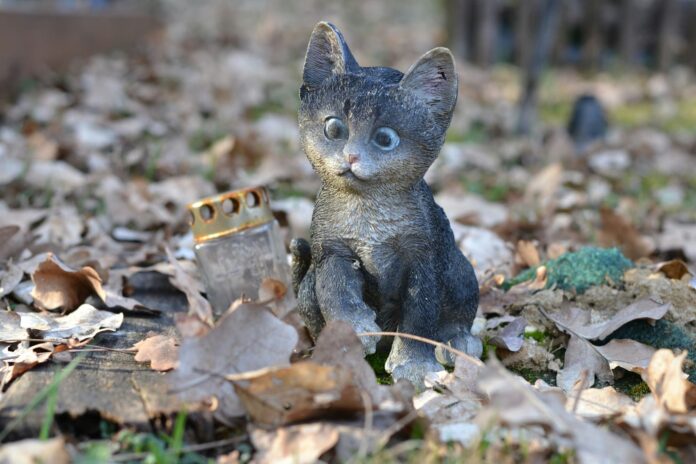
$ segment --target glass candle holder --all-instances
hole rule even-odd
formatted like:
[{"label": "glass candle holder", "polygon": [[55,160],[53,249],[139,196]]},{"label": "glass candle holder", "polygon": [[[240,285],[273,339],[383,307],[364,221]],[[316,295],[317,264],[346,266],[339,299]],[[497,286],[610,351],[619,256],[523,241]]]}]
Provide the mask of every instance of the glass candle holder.
[{"label": "glass candle holder", "polygon": [[277,287],[277,281],[285,286],[285,296],[270,303],[274,312],[281,318],[295,307],[295,302],[290,281],[290,272],[286,253],[277,222],[272,215],[268,192],[264,187],[254,187],[226,193],[202,199],[189,205],[191,224],[195,242],[194,249],[208,297],[216,317],[224,313],[233,301],[242,297],[255,301],[260,299],[259,291],[263,283],[272,278],[271,285]]}]

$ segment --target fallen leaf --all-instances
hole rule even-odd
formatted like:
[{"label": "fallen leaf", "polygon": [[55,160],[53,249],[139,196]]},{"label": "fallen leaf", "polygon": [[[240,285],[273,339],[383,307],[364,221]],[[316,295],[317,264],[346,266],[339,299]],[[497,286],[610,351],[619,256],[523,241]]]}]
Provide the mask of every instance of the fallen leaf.
[{"label": "fallen leaf", "polygon": [[84,267],[78,270],[74,270],[65,264],[57,257],[49,252],[44,260],[31,275],[32,280],[35,286],[31,293],[35,303],[40,308],[46,310],[54,310],[71,311],[79,306],[91,295],[98,295],[102,300],[106,298],[101,283],[101,279],[95,270],[90,267]]},{"label": "fallen leaf", "polygon": [[251,434],[251,440],[258,452],[253,461],[262,464],[309,464],[317,462],[321,455],[333,448],[337,444],[340,435],[336,425],[329,423],[309,423],[283,427],[271,431],[255,428]]},{"label": "fallen leaf", "polygon": [[602,382],[607,382],[613,380],[613,375],[605,358],[597,351],[595,346],[582,338],[571,335],[565,354],[563,369],[557,373],[557,385],[566,392],[581,390],[591,387],[597,378]]},{"label": "fallen leaf", "polygon": [[173,338],[162,335],[153,335],[135,344],[134,347],[137,351],[134,360],[140,362],[150,362],[151,369],[159,371],[167,371],[176,367],[178,360],[178,346],[176,342]]},{"label": "fallen leaf", "polygon": [[65,316],[58,316],[48,313],[21,313],[21,327],[25,329],[30,330],[38,336],[47,340],[65,340],[74,339],[81,342],[92,338],[99,333],[106,331],[115,331],[121,326],[124,317],[122,313],[116,314],[107,311],[99,310],[88,304],[83,304],[73,312]]},{"label": "fallen leaf", "polygon": [[271,366],[287,366],[298,337],[296,330],[273,315],[269,308],[257,304],[236,302],[214,327],[201,337],[183,338],[179,350],[179,365],[170,375],[170,384],[184,401],[197,402],[209,400],[214,396],[219,402],[218,413],[227,419],[240,416],[245,412],[232,384],[225,379],[224,375],[237,374],[257,370]]},{"label": "fallen leaf", "polygon": [[287,286],[282,282],[276,279],[270,278],[265,278],[261,283],[259,289],[259,304],[267,304],[273,301],[283,299],[287,292]]},{"label": "fallen leaf", "polygon": [[16,340],[28,338],[28,334],[26,329],[21,328],[21,318],[19,313],[11,311],[2,310],[0,313],[0,344],[12,340]]},{"label": "fallen leaf", "polygon": [[37,365],[49,361],[55,350],[55,345],[51,342],[45,342],[29,346],[26,344],[21,344],[12,352],[12,356],[4,360],[4,365],[2,371],[2,378],[0,378],[0,391],[4,391],[12,381]]},{"label": "fallen leaf", "polygon": [[489,362],[483,370],[479,382],[479,388],[488,394],[491,405],[481,412],[489,412],[481,418],[497,416],[502,424],[512,427],[522,427],[534,425],[544,425],[543,436],[559,447],[571,446],[579,463],[586,464],[601,462],[610,462],[645,463],[646,461],[639,449],[630,441],[608,430],[584,421],[567,412],[563,403],[559,401],[556,395],[539,392],[534,389],[522,379],[509,373],[497,362]]},{"label": "fallen leaf", "polygon": [[5,444],[0,447],[0,463],[5,464],[35,464],[40,463],[63,464],[68,464],[73,461],[65,446],[65,441],[61,436],[47,440],[35,439],[27,439]]},{"label": "fallen leaf", "polygon": [[669,261],[660,263],[656,265],[657,271],[663,273],[667,278],[676,280],[680,280],[686,275],[692,276],[692,274],[684,261],[677,259]]},{"label": "fallen leaf", "polygon": [[694,385],[686,379],[686,374],[683,373],[682,366],[688,352],[683,352],[679,355],[675,355],[671,350],[665,349],[661,349],[656,351],[651,360],[644,378],[659,405],[668,411],[674,413],[687,413],[691,404],[687,404],[687,395],[695,389]]},{"label": "fallen leaf", "polygon": [[601,246],[609,248],[617,245],[629,259],[634,260],[648,256],[654,251],[654,245],[639,233],[636,227],[624,217],[608,208],[601,208],[600,213],[602,226],[598,234],[598,241]]},{"label": "fallen leaf", "polygon": [[353,413],[364,411],[365,407],[359,388],[354,381],[350,371],[308,361],[293,364],[288,367],[271,368],[251,378],[233,382],[236,391],[246,411],[254,422],[261,425],[275,427],[293,422],[342,413]]},{"label": "fallen leaf", "polygon": [[334,366],[351,373],[356,384],[364,391],[370,393],[373,403],[378,403],[380,399],[379,387],[374,371],[364,358],[364,348],[353,328],[348,322],[338,320],[327,323],[317,340],[311,359],[315,362]]},{"label": "fallen leaf", "polygon": [[213,321],[213,312],[210,304],[201,294],[199,290],[201,286],[197,280],[184,270],[168,248],[166,250],[168,260],[172,267],[173,273],[170,278],[171,283],[185,294],[189,305],[189,312],[208,324],[212,325]]},{"label": "fallen leaf", "polygon": [[626,409],[635,405],[634,401],[629,397],[622,393],[616,391],[614,387],[608,386],[601,389],[592,388],[583,390],[569,397],[566,402],[566,410],[586,419],[597,421],[603,419],[608,419],[623,414]]},{"label": "fallen leaf", "polygon": [[15,288],[22,280],[24,273],[23,269],[19,266],[10,263],[6,272],[3,273],[0,279],[0,298],[1,298],[11,293]]},{"label": "fallen leaf", "polygon": [[495,346],[506,349],[512,352],[516,352],[520,350],[524,342],[524,332],[527,322],[524,318],[518,317],[513,320],[488,342]]},{"label": "fallen leaf", "polygon": [[527,183],[524,195],[524,201],[535,205],[541,210],[546,213],[550,213],[557,201],[556,194],[561,185],[562,180],[563,168],[560,163],[554,163],[549,165],[532,177]]},{"label": "fallen leaf", "polygon": [[576,307],[568,311],[561,311],[551,314],[543,313],[558,325],[560,329],[577,335],[588,340],[603,339],[627,323],[639,319],[646,319],[659,320],[671,309],[671,303],[661,304],[649,298],[637,301],[619,311],[610,318],[602,322],[596,323],[590,323],[590,313]]},{"label": "fallen leaf", "polygon": [[602,346],[595,346],[595,348],[609,363],[611,370],[620,367],[628,371],[641,374],[648,368],[649,362],[656,350],[652,347],[633,340],[625,339],[615,339]]},{"label": "fallen leaf", "polygon": [[539,252],[535,243],[531,241],[520,240],[517,243],[516,257],[518,258],[518,261],[526,267],[533,267],[538,266],[541,262]]}]

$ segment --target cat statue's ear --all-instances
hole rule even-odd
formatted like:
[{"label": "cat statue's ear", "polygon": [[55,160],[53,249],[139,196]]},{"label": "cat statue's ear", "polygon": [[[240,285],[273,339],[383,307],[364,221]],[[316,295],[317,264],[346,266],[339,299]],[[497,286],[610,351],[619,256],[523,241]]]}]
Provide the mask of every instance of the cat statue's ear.
[{"label": "cat statue's ear", "polygon": [[426,102],[437,120],[447,126],[451,120],[452,112],[456,103],[458,91],[458,80],[452,54],[447,48],[439,47],[426,52],[406,73],[398,85],[411,92],[417,97]]},{"label": "cat statue's ear", "polygon": [[333,24],[326,22],[320,22],[315,26],[310,39],[305,60],[303,74],[303,84],[310,88],[318,86],[326,79],[333,75],[359,71],[360,67],[353,56],[340,31]]}]

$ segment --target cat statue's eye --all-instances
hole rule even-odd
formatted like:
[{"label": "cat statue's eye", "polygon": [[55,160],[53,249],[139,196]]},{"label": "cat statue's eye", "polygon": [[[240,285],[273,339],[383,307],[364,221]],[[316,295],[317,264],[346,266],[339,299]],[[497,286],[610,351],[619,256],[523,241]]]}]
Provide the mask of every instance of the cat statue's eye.
[{"label": "cat statue's eye", "polygon": [[372,142],[379,148],[384,151],[388,151],[392,150],[398,146],[400,139],[396,131],[388,127],[381,127],[376,130],[373,137]]},{"label": "cat statue's eye", "polygon": [[348,139],[348,129],[344,122],[340,118],[334,117],[330,117],[325,120],[324,133],[326,138],[330,140],[344,140]]}]

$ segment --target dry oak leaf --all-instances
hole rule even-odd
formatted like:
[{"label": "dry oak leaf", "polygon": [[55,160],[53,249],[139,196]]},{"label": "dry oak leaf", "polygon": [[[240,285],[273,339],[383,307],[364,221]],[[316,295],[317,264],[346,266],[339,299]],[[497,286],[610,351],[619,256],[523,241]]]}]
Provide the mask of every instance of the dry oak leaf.
[{"label": "dry oak leaf", "polygon": [[594,384],[596,378],[603,382],[607,382],[613,380],[613,374],[606,359],[596,350],[596,347],[583,338],[571,335],[565,355],[563,369],[557,373],[557,385],[566,392],[581,390],[590,387]]},{"label": "dry oak leaf", "polygon": [[70,314],[65,316],[55,316],[49,313],[21,313],[21,328],[30,330],[46,340],[73,340],[79,342],[91,339],[99,333],[106,331],[116,331],[121,325],[125,316],[121,313],[115,314],[108,311],[100,310],[88,304],[83,304]]},{"label": "dry oak leaf", "polygon": [[680,280],[686,275],[690,277],[692,274],[688,267],[684,261],[678,259],[674,259],[669,261],[663,262],[656,265],[657,271],[663,273],[668,279]]},{"label": "dry oak leaf", "polygon": [[644,378],[657,402],[666,410],[673,413],[687,413],[693,404],[695,386],[687,380],[682,368],[687,351],[675,356],[671,350],[665,349],[660,349],[653,355]]},{"label": "dry oak leaf", "polygon": [[646,460],[639,448],[630,441],[608,430],[584,421],[567,412],[564,405],[555,394],[547,394],[537,391],[521,378],[510,373],[495,360],[489,362],[483,370],[479,382],[479,388],[487,393],[491,403],[482,410],[497,417],[501,423],[510,427],[543,426],[545,438],[557,446],[566,447],[570,445],[575,451],[575,455],[579,464],[612,463],[645,463]]},{"label": "dry oak leaf", "polygon": [[491,338],[490,343],[495,346],[506,349],[512,352],[517,352],[522,348],[524,341],[524,331],[527,325],[527,321],[521,317],[517,317],[511,321],[501,330],[495,336]]},{"label": "dry oak leaf", "polygon": [[28,439],[17,441],[0,446],[0,463],[5,464],[33,464],[40,463],[63,464],[68,464],[73,461],[65,446],[65,440],[61,437],[57,437],[48,440]]},{"label": "dry oak leaf", "polygon": [[635,402],[625,394],[618,392],[614,387],[608,386],[601,389],[592,388],[583,390],[576,395],[572,395],[566,399],[566,410],[584,418],[597,421],[598,420],[608,419],[622,414],[630,407],[635,406]]},{"label": "dry oak leaf", "polygon": [[656,350],[655,348],[630,339],[615,339],[604,345],[594,347],[609,363],[610,368],[613,369],[620,367],[628,371],[641,374],[647,369],[651,359]]},{"label": "dry oak leaf", "polygon": [[310,361],[294,363],[290,367],[271,368],[254,377],[233,382],[235,390],[248,414],[254,422],[261,425],[274,427],[303,420],[341,413],[356,413],[364,410],[366,406],[363,401],[359,387],[354,383],[351,371],[331,366],[318,364]]},{"label": "dry oak leaf", "polygon": [[176,342],[173,338],[162,335],[153,335],[135,344],[134,347],[137,351],[134,359],[138,362],[151,362],[150,366],[153,370],[160,371],[168,371],[175,368],[178,362],[178,346]]},{"label": "dry oak leaf", "polygon": [[317,462],[320,456],[334,447],[340,438],[339,430],[333,423],[314,423],[302,424],[284,427],[271,431],[260,429],[254,429],[251,434],[252,443],[257,450],[254,461],[260,464],[311,464]]},{"label": "dry oak leaf", "polygon": [[183,292],[186,296],[189,306],[189,313],[197,316],[203,321],[210,325],[213,323],[213,312],[210,303],[199,293],[200,283],[194,277],[187,273],[175,258],[169,248],[166,249],[168,260],[173,269],[173,273],[170,277],[170,283]]},{"label": "dry oak leaf", "polygon": [[241,303],[237,300],[220,319],[215,326],[202,336],[183,338],[179,350],[179,365],[169,376],[170,384],[183,401],[194,402],[208,401],[214,396],[218,401],[217,413],[227,419],[244,415],[245,411],[232,385],[224,376],[249,372],[273,366],[287,366],[298,338],[296,329],[280,320],[267,307],[252,303]]},{"label": "dry oak leaf", "polygon": [[635,302],[619,311],[610,318],[604,321],[595,323],[590,323],[590,312],[579,308],[571,308],[566,311],[562,311],[551,314],[543,311],[545,315],[553,321],[561,330],[571,333],[588,340],[602,340],[627,323],[637,319],[646,319],[659,320],[671,309],[671,303],[661,304],[651,299],[647,298]]},{"label": "dry oak leaf", "polygon": [[37,307],[46,310],[61,310],[67,312],[76,308],[85,301],[87,297],[94,294],[104,300],[106,295],[102,287],[102,281],[98,274],[93,268],[86,266],[77,271],[68,266],[52,253],[48,253],[45,260],[39,264],[31,276],[33,282],[35,286],[31,294]]}]

